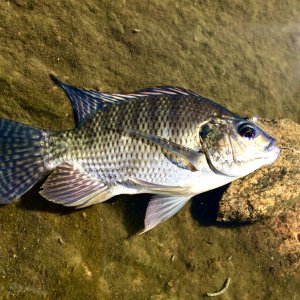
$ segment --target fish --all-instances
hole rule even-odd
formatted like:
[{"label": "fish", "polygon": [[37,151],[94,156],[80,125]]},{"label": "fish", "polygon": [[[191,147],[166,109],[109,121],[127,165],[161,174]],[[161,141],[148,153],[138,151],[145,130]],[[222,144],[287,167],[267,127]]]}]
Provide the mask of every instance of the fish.
[{"label": "fish", "polygon": [[275,139],[249,119],[240,117],[216,102],[187,89],[171,86],[160,86],[141,90],[125,94],[112,94],[73,87],[52,75],[52,80],[62,88],[70,99],[74,115],[75,125],[74,129],[59,131],[50,131],[0,118],[0,204],[7,204],[24,194],[43,178],[48,176],[39,193],[49,201],[71,207],[82,208],[103,202],[117,195],[124,194],[130,195],[148,193],[153,194],[147,206],[143,232],[146,232],[175,215],[194,196],[229,183],[275,161],[280,153]]}]

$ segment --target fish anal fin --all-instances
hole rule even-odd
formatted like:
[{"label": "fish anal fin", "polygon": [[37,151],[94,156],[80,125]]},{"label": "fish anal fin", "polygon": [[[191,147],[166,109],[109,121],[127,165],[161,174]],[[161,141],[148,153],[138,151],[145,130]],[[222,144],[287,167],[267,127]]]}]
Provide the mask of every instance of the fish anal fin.
[{"label": "fish anal fin", "polygon": [[141,234],[146,232],[153,228],[157,225],[167,220],[177,213],[189,200],[192,196],[172,195],[154,195],[150,201],[147,208],[144,223],[144,230]]},{"label": "fish anal fin", "polygon": [[65,163],[58,167],[51,173],[42,187],[40,194],[48,200],[66,206],[72,206],[78,208],[84,207],[108,200],[112,196],[110,188],[93,178],[75,168],[71,164]]}]

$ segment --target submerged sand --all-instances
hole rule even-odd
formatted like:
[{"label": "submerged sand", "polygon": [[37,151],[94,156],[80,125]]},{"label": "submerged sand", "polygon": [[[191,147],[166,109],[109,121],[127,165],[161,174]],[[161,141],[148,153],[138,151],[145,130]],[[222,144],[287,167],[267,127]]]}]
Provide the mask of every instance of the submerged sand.
[{"label": "submerged sand", "polygon": [[[69,102],[62,92],[49,80],[49,73],[53,72],[74,85],[111,92],[132,91],[149,86],[170,84],[186,87],[217,101],[233,111],[245,116],[257,115],[267,118],[288,118],[300,123],[300,22],[300,2],[296,0],[280,1],[129,1],[74,1],[29,1],[15,0],[0,2],[0,116],[50,130],[60,130],[73,127],[73,118]],[[120,196],[109,202],[78,211],[49,203],[39,196],[37,186],[18,201],[0,208],[0,299],[205,299],[204,293],[220,290],[227,277],[231,277],[231,285],[221,299],[298,299],[300,295],[300,274],[289,267],[294,265],[293,248],[289,256],[280,252],[272,241],[273,232],[271,220],[249,225],[220,226],[215,223],[215,208],[224,188],[196,198],[175,217],[144,235],[135,235],[141,229],[148,197]],[[300,247],[299,236],[294,239],[296,250]],[[296,216],[291,212],[285,217],[292,221]],[[278,230],[275,234],[284,236],[285,232]]]}]

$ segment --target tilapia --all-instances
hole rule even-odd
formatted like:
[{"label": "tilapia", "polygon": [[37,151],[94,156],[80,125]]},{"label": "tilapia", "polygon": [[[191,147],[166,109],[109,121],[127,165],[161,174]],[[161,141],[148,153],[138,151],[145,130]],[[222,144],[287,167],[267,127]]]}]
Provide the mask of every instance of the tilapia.
[{"label": "tilapia", "polygon": [[194,92],[178,87],[165,86],[146,89],[127,94],[110,94],[73,87],[53,77],[54,81],[64,89],[71,101],[76,125],[75,129],[58,132],[53,132],[32,127],[5,119],[0,119],[0,203],[5,204],[22,195],[46,175],[50,174],[41,189],[40,194],[50,201],[64,205],[80,208],[103,202],[116,195],[149,193],[153,194],[146,211],[144,232],[167,220],[181,209],[193,196],[226,184],[276,160],[280,152],[274,139],[251,121],[239,116],[213,101],[201,96]]}]

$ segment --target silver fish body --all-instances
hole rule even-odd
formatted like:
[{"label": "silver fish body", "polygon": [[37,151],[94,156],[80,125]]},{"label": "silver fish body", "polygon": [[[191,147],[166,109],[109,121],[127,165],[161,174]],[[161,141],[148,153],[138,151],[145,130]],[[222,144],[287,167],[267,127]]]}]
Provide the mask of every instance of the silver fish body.
[{"label": "silver fish body", "polygon": [[[155,184],[166,185],[176,185],[181,182],[190,182],[188,177],[192,177],[195,170],[188,161],[172,153],[142,136],[134,136],[136,132],[151,136],[157,136],[168,140],[199,153],[202,149],[199,140],[199,133],[201,124],[210,117],[209,111],[205,111],[205,106],[195,97],[175,97],[157,96],[142,100],[134,100],[120,105],[116,105],[108,110],[99,112],[86,124],[77,130],[64,133],[62,139],[69,151],[60,159],[59,163],[66,161],[71,164],[76,164],[81,170],[92,175],[105,184],[112,185],[121,183],[130,185],[130,178],[141,180]],[[203,154],[203,172],[208,171],[204,152]]]},{"label": "silver fish body", "polygon": [[[275,140],[250,121],[241,118],[215,102],[183,89],[169,87],[146,90],[126,95],[112,95],[83,90],[68,90],[61,84],[72,101],[85,99],[89,112],[78,126],[72,130],[56,133],[37,131],[39,136],[35,146],[39,160],[38,169],[41,176],[50,170],[54,169],[43,186],[41,194],[51,201],[68,206],[83,207],[102,202],[118,194],[155,193],[147,209],[145,221],[145,231],[170,218],[194,195],[218,187],[247,174],[264,165],[271,163],[277,158],[279,151],[275,144]],[[72,108],[77,107],[78,118],[85,114],[84,106],[75,102]],[[97,105],[110,105],[100,110]],[[97,99],[96,105],[88,107]],[[83,111],[79,114],[78,106]],[[119,101],[114,104],[114,98]]]}]

